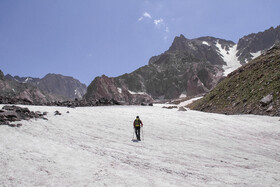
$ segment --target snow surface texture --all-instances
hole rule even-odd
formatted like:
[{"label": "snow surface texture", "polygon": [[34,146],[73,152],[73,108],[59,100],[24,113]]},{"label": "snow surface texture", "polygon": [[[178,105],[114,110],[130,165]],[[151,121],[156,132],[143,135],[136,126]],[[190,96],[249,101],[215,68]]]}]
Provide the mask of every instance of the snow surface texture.
[{"label": "snow surface texture", "polygon": [[218,47],[219,51],[218,51],[221,55],[221,56],[226,63],[226,64],[228,64],[223,66],[224,72],[224,76],[228,76],[227,75],[241,66],[240,61],[239,61],[237,56],[236,55],[238,51],[237,48],[237,44],[230,47],[228,51],[227,50],[222,48],[221,44],[217,40],[216,47]]},{"label": "snow surface texture", "polygon": [[[135,106],[87,107],[73,109],[71,108],[28,106],[33,111],[48,111],[48,121],[40,120],[22,121],[23,126],[19,128],[13,128],[6,126],[0,126],[0,186],[150,186],[263,186],[280,186],[280,125],[279,118],[263,116],[243,115],[230,116],[193,111],[179,112],[175,109],[163,109],[161,104],[153,107]],[[133,136],[132,124],[136,115],[139,115],[144,124],[144,141],[138,142],[131,141]],[[57,109],[63,114],[57,117],[53,115]]]}]

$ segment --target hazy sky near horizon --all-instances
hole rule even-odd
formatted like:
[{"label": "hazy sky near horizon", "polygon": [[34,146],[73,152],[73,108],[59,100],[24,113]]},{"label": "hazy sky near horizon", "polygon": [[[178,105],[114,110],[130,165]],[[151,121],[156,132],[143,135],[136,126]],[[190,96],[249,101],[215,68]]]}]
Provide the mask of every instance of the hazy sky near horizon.
[{"label": "hazy sky near horizon", "polygon": [[164,52],[170,47],[175,36],[182,34],[187,38],[191,39],[203,36],[212,36],[237,42],[239,38],[249,34],[259,32],[280,25],[280,0],[274,0],[165,0],[0,0],[0,69],[6,74],[36,77],[42,77],[49,73],[56,73],[74,77],[88,85],[95,77],[103,74],[112,77],[131,72],[142,66],[147,65],[149,58]]}]

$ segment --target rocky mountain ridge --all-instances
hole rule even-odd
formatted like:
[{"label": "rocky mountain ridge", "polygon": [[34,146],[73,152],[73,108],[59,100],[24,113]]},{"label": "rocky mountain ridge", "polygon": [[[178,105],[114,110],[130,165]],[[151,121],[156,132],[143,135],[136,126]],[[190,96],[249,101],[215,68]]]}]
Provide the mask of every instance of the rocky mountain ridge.
[{"label": "rocky mountain ridge", "polygon": [[83,96],[86,92],[87,86],[76,79],[72,78],[74,77],[59,75],[61,74],[48,74],[42,78],[24,77],[14,76],[14,77],[9,74],[5,76],[6,79],[11,80],[17,81],[17,82],[25,84],[29,84],[33,86],[38,88],[46,93],[59,96],[59,100],[67,100],[82,99]]},{"label": "rocky mountain ridge", "polygon": [[[139,68],[131,73],[122,75],[118,77],[108,77],[104,76],[95,78],[93,82],[89,85],[85,98],[88,100],[95,99],[102,96],[118,100],[119,99],[125,102],[130,102],[130,97],[125,96],[127,92],[132,93],[145,93],[144,97],[150,96],[154,100],[160,100],[173,99],[186,96],[195,96],[207,93],[216,86],[216,84],[231,72],[238,68],[248,61],[253,59],[260,55],[261,51],[265,51],[279,41],[280,26],[255,34],[242,37],[237,44],[232,41],[211,37],[202,37],[194,39],[188,39],[181,35],[175,38],[169,49],[160,55],[151,57],[149,61],[148,65]],[[137,101],[144,100],[139,94]],[[265,44],[259,46],[260,42]],[[111,81],[104,81],[105,78]],[[120,93],[120,90],[126,90]]]},{"label": "rocky mountain ridge", "polygon": [[2,71],[0,69],[0,91],[1,89],[0,96],[0,102],[3,103],[8,103],[29,104],[39,104],[51,102],[63,99],[63,98],[50,94],[44,92],[37,87],[34,86],[30,84],[21,83],[16,81],[17,80],[9,79],[5,78],[5,77]]}]

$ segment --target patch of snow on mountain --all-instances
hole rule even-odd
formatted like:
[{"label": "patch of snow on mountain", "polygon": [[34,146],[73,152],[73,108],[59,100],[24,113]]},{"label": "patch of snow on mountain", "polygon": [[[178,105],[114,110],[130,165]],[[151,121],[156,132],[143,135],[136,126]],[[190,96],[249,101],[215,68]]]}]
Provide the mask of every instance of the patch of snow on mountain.
[{"label": "patch of snow on mountain", "polygon": [[135,94],[144,95],[149,95],[147,93],[143,92],[135,92],[128,90],[129,93],[135,95]]},{"label": "patch of snow on mountain", "polygon": [[201,97],[196,97],[191,99],[190,99],[180,103],[179,106],[184,106],[184,107],[199,99],[203,98]]},{"label": "patch of snow on mountain", "polygon": [[76,88],[75,90],[75,95],[80,98],[82,97],[82,95]]},{"label": "patch of snow on mountain", "polygon": [[210,46],[208,42],[204,41],[201,43],[208,46]]},{"label": "patch of snow on mountain", "polygon": [[[0,125],[0,186],[131,186],[135,187],[150,186],[263,186],[279,186],[280,176],[280,164],[279,153],[280,141],[279,137],[280,131],[279,118],[265,116],[243,115],[236,115],[232,116],[194,111],[180,112],[173,110],[162,109],[162,105],[154,105],[153,107],[133,106],[87,107],[68,108],[64,107],[27,106],[32,111],[46,111],[48,120],[37,120],[21,121],[22,127],[14,128],[4,125]],[[132,142],[134,134],[132,124],[137,114],[144,124],[141,142]],[[56,110],[61,112],[62,116],[53,116]]]},{"label": "patch of snow on mountain", "polygon": [[182,94],[178,97],[180,98],[184,98],[188,96],[187,95],[186,92],[185,92],[181,93]]},{"label": "patch of snow on mountain", "polygon": [[33,79],[29,77],[28,78],[27,77],[23,83],[27,83],[28,81],[32,81]]},{"label": "patch of snow on mountain", "polygon": [[117,88],[119,93],[121,94],[122,93],[122,89],[121,88]]},{"label": "patch of snow on mountain", "polygon": [[259,52],[251,53],[250,54],[254,57],[251,59],[254,59],[261,55],[261,51],[257,51]]},{"label": "patch of snow on mountain", "polygon": [[236,55],[238,51],[237,48],[237,44],[231,47],[230,47],[228,51],[222,48],[221,44],[218,41],[216,44],[217,48],[218,46],[219,51],[218,51],[223,59],[226,63],[226,64],[228,64],[223,66],[224,72],[224,76],[228,76],[227,75],[241,66],[240,61],[239,61],[237,56]]}]

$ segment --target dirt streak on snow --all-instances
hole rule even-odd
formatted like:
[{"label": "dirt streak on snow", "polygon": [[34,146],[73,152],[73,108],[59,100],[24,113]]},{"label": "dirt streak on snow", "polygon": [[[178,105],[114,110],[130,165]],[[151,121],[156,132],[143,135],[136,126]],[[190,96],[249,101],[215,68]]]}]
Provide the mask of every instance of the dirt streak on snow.
[{"label": "dirt streak on snow", "polygon": [[[48,111],[48,121],[40,120],[22,121],[23,126],[19,128],[13,128],[6,126],[0,126],[0,186],[280,186],[280,123],[278,118],[248,115],[238,116],[230,116],[204,113],[195,111],[179,112],[176,109],[172,110],[162,109],[160,104],[153,107],[134,106],[90,107],[72,109],[68,108],[29,106],[31,110]],[[140,116],[144,124],[144,142],[132,142],[132,123],[136,115]],[[53,116],[55,110],[59,110],[63,116]]]}]

